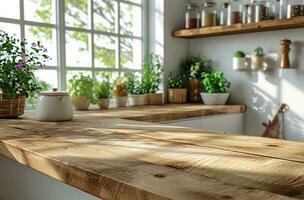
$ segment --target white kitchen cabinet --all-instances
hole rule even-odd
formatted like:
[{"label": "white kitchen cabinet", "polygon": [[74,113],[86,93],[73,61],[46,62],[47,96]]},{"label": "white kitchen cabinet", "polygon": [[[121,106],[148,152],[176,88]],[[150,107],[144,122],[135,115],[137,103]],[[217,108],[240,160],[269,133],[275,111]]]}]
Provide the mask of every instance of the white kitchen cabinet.
[{"label": "white kitchen cabinet", "polygon": [[229,134],[243,134],[244,132],[244,114],[242,113],[237,113],[233,114],[225,114],[206,116],[203,117],[186,119],[173,121],[168,121],[161,123],[175,126],[188,127],[217,132]]}]

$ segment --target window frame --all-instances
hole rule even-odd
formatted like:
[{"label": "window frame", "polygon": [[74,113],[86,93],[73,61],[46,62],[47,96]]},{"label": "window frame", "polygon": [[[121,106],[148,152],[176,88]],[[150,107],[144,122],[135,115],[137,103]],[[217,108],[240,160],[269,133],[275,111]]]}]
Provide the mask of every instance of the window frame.
[{"label": "window frame", "polygon": [[[121,55],[121,50],[120,46],[121,42],[121,38],[125,38],[141,40],[142,46],[142,57],[148,53],[148,24],[147,26],[148,18],[148,0],[142,0],[142,3],[140,4],[125,0],[113,0],[117,2],[117,10],[116,23],[117,33],[111,33],[95,30],[94,29],[94,23],[93,0],[88,0],[89,8],[89,20],[90,28],[80,28],[70,27],[65,25],[65,0],[54,0],[56,8],[55,11],[56,24],[49,23],[37,22],[25,20],[24,9],[24,0],[19,0],[19,7],[20,19],[16,19],[0,17],[0,22],[15,24],[20,26],[20,34],[21,38],[25,38],[25,26],[37,26],[56,29],[57,57],[57,66],[52,66],[48,65],[43,68],[45,70],[57,70],[57,84],[61,90],[66,90],[67,86],[67,71],[89,71],[92,75],[93,79],[96,79],[96,73],[105,71],[110,72],[118,72],[119,76],[123,72],[129,71],[136,72],[140,72],[142,69],[130,69],[122,68],[120,63]],[[68,67],[66,63],[66,31],[74,31],[87,33],[90,35],[89,48],[91,67],[78,67],[72,66]],[[94,50],[95,34],[110,36],[115,36],[118,41],[116,45],[116,68],[105,68],[95,67],[95,55]],[[141,8],[142,12],[141,36],[133,36],[122,34],[120,32],[120,3],[136,6]]]}]

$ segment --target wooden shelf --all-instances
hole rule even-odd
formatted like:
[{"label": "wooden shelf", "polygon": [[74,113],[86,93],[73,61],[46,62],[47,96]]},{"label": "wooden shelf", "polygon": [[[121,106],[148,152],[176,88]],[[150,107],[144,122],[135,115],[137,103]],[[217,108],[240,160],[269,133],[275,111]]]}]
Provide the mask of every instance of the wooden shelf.
[{"label": "wooden shelf", "polygon": [[266,31],[279,30],[287,29],[298,28],[304,27],[304,17],[300,16],[302,17],[296,17],[291,19],[277,20],[269,20],[256,23],[244,24],[236,24],[229,26],[216,26],[203,28],[193,29],[185,29],[174,31],[172,34],[173,37],[180,38],[195,38],[208,37],[228,35],[236,34],[249,33]]}]

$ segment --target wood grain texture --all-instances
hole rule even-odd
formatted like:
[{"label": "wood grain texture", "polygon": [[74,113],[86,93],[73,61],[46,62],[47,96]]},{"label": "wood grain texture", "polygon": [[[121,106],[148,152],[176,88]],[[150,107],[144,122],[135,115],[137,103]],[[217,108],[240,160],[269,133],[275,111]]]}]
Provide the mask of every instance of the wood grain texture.
[{"label": "wood grain texture", "polygon": [[104,118],[106,117],[117,118],[149,122],[156,122],[169,121],[183,119],[198,117],[220,114],[224,114],[239,113],[245,112],[246,109],[244,105],[227,105],[211,106],[199,104],[165,104],[167,105],[145,106],[141,106],[122,108],[114,108],[107,110],[93,110],[75,113],[77,117],[89,119],[87,118]]},{"label": "wood grain texture", "polygon": [[195,38],[206,37],[219,36],[236,34],[247,33],[267,31],[280,30],[286,29],[299,28],[304,27],[304,17],[297,17],[290,19],[278,20],[274,20],[262,21],[257,23],[239,24],[234,24],[230,26],[216,26],[204,28],[194,29],[185,29],[174,31],[172,34],[173,37],[182,38]]}]

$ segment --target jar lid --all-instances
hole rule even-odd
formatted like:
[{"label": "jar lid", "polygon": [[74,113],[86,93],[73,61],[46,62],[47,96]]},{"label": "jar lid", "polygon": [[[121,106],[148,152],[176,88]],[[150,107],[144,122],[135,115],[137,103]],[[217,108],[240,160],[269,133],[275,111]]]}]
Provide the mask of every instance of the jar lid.
[{"label": "jar lid", "polygon": [[198,9],[198,4],[194,3],[191,3],[187,4],[187,9]]},{"label": "jar lid", "polygon": [[212,1],[205,1],[203,4],[204,7],[211,7],[216,6],[216,3]]},{"label": "jar lid", "polygon": [[58,91],[58,90],[57,88],[53,88],[52,91],[48,92],[42,92],[41,91],[40,96],[69,96],[69,93],[64,91]]}]

